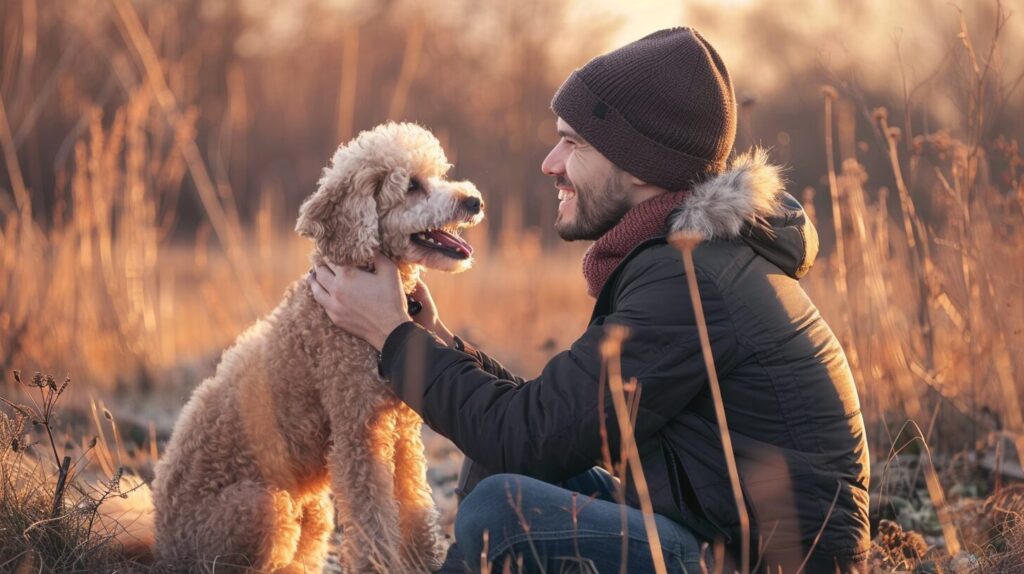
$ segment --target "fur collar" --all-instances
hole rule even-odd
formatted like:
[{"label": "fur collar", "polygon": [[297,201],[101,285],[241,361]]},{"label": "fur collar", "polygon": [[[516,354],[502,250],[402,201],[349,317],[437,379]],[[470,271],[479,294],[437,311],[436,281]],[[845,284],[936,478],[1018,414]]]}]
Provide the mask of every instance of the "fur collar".
[{"label": "fur collar", "polygon": [[780,167],[769,163],[767,150],[756,148],[735,158],[724,172],[694,186],[688,196],[669,216],[669,233],[681,231],[697,232],[706,240],[732,238],[740,236],[745,224],[765,219],[773,215],[777,215],[781,208],[781,198],[784,188]]}]

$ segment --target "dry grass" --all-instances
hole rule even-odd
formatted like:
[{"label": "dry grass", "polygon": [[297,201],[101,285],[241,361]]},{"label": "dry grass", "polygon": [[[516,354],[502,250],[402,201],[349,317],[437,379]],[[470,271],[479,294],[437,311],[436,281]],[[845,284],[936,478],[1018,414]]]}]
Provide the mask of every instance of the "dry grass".
[{"label": "dry grass", "polygon": [[[1024,283],[1024,242],[1020,198],[978,178],[989,170],[987,154],[976,159],[985,167],[969,169],[966,145],[941,132],[919,137],[909,158],[912,182],[932,180],[929,209],[942,215],[927,230],[931,251],[925,259],[908,240],[901,216],[891,217],[886,191],[865,188],[866,174],[854,158],[847,158],[836,176],[847,244],[848,294],[837,300],[831,272],[839,265],[834,256],[824,257],[804,283],[853,356],[876,457],[900,441],[887,435],[908,413],[930,438],[928,443],[948,454],[950,445],[984,448],[991,432],[1018,438],[1010,392],[1024,366],[1011,349],[1020,347],[1022,326],[1019,289]],[[273,301],[291,279],[305,271],[307,243],[282,230],[289,222],[266,197],[252,227],[238,233],[248,238],[246,255],[257,281],[241,283],[204,230],[191,245],[180,245],[160,235],[160,195],[150,188],[129,186],[137,161],[119,161],[143,151],[131,135],[147,113],[125,109],[109,130],[96,123],[75,151],[86,169],[74,174],[68,219],[46,232],[9,209],[4,217],[0,286],[5,364],[34,367],[58,359],[60,371],[73,371],[97,391],[117,389],[118,380],[108,376],[115,364],[121,381],[147,380],[158,389],[176,378],[181,364],[209,361],[262,310],[252,300]],[[480,251],[478,267],[460,277],[428,276],[439,305],[452,327],[524,372],[535,372],[551,352],[565,347],[583,327],[590,308],[579,273],[579,248],[545,246],[527,230],[512,231],[491,245],[481,232],[474,240]],[[54,468],[18,453],[19,495],[5,494],[5,513],[17,507],[30,516],[8,526],[22,529],[41,519],[54,490]],[[999,544],[966,544],[988,571],[1009,571],[1020,562],[1020,527],[1001,525]],[[942,486],[928,479],[929,498],[914,498],[914,484],[899,485],[918,508],[931,506],[957,523],[965,499],[942,502]],[[947,547],[959,525],[945,520],[929,541]],[[1012,147],[1002,151],[1011,163],[1021,161]],[[887,553],[878,566],[900,567]],[[102,544],[82,560],[100,559]],[[66,534],[64,540],[80,540],[81,534]]]},{"label": "dry grass", "polygon": [[[977,462],[984,454],[991,432],[1019,436],[1000,421],[1013,419],[1002,385],[978,383],[999,380],[1000,363],[1020,372],[1019,360],[1001,340],[1020,341],[1021,318],[1015,293],[1024,282],[1018,262],[1024,262],[1019,197],[973,183],[973,223],[964,223],[964,205],[943,188],[938,201],[948,219],[932,227],[933,254],[926,260],[934,293],[924,296],[902,225],[888,217],[884,192],[871,201],[863,185],[865,173],[850,159],[837,177],[850,232],[849,293],[845,304],[832,298],[831,258],[824,258],[805,283],[858,360],[858,379],[876,457],[890,450],[893,465],[904,459],[924,465],[924,484],[876,473],[874,507],[879,515],[901,505],[890,498],[900,495],[912,511],[892,516],[927,534],[931,549],[897,559],[893,533],[882,528],[875,566],[885,570],[939,561],[955,531],[984,572],[1011,572],[1022,564],[1018,511],[996,515],[971,510],[977,507],[999,509],[1003,495],[992,492],[989,478],[976,491],[952,495],[948,510],[942,487],[956,491],[962,477],[946,476],[940,486],[925,458],[906,455],[906,440],[885,434],[912,409],[931,445],[949,454],[943,440],[980,447],[967,453]],[[236,289],[256,289],[269,299],[305,269],[306,242],[274,231],[273,211],[266,202],[252,236],[250,260],[261,284],[238,286],[218,249],[209,249],[200,237],[193,248],[157,242],[148,268],[139,254],[143,246],[71,217],[66,228],[40,238],[13,217],[5,229],[5,271],[13,279],[4,286],[27,321],[20,329],[18,364],[42,364],[48,356],[67,357],[96,389],[112,383],[104,376],[110,363],[148,373],[157,387],[183,361],[200,360],[218,352],[256,313]],[[492,246],[482,242],[478,268],[460,277],[430,276],[434,293],[452,326],[525,372],[534,372],[552,350],[563,348],[582,327],[590,306],[578,273],[579,251],[563,247],[547,250],[530,233],[518,233]],[[5,492],[4,516],[12,533],[49,517],[57,474],[55,462],[8,451],[3,466],[18,488]],[[911,160],[923,173],[957,173],[953,161],[963,161],[964,145],[943,134],[922,137]],[[65,545],[52,543],[44,551],[52,564],[64,564],[66,549],[77,547],[80,561],[120,559],[101,543],[104,535],[81,533],[82,521],[53,535]],[[965,417],[967,427],[944,429],[934,424],[947,409]],[[132,201],[109,201],[112,221],[130,221]],[[25,288],[44,278],[43,268],[56,273],[42,293]],[[118,455],[107,455],[100,474],[109,478]],[[129,281],[135,281],[137,303],[125,302]],[[24,547],[4,554],[7,560],[24,555]],[[110,262],[101,259],[108,232]],[[91,238],[94,257],[81,246]],[[947,520],[914,519],[922,513]],[[142,455],[135,460],[143,469],[149,464]],[[156,225],[141,219],[140,227]]]},{"label": "dry grass", "polygon": [[65,572],[89,572],[114,569],[126,570],[141,567],[131,557],[124,554],[114,538],[125,526],[100,516],[99,508],[113,497],[127,496],[134,481],[125,477],[123,466],[111,472],[107,481],[96,482],[79,475],[97,451],[107,449],[94,438],[82,443],[58,438],[64,434],[54,428],[57,403],[69,386],[70,378],[58,384],[52,376],[43,377],[39,372],[29,381],[23,381],[15,370],[15,382],[26,390],[29,404],[17,404],[4,399],[14,416],[0,412],[0,570],[22,572],[48,571]]},{"label": "dry grass", "polygon": [[[171,420],[138,420],[134,438],[124,438],[91,395],[139,399],[189,391],[238,333],[277,301],[287,284],[305,273],[309,244],[290,231],[294,218],[272,186],[263,186],[251,218],[241,216],[232,192],[196,147],[198,112],[169,97],[186,83],[179,61],[165,84],[142,25],[133,19],[132,4],[118,1],[112,14],[142,65],[123,106],[91,105],[67,143],[68,162],[57,167],[58,192],[47,214],[26,182],[12,124],[24,125],[0,99],[0,367],[73,373],[80,391],[65,397],[67,420],[56,424],[52,408],[61,393],[47,382],[19,384],[5,375],[0,394],[19,404],[39,398],[38,415],[9,408],[0,413],[0,569],[105,570],[129,562],[106,544],[111,531],[95,528],[95,501],[118,493],[122,465],[147,473]],[[959,567],[985,572],[1015,572],[1024,567],[1024,497],[1012,477],[1021,475],[1024,423],[1019,395],[1024,374],[1024,222],[1024,166],[1018,137],[982,137],[1010,83],[998,78],[997,59],[965,33],[957,40],[966,101],[963,126],[956,132],[934,129],[909,137],[910,111],[892,123],[886,110],[867,111],[858,94],[826,86],[822,175],[828,175],[828,197],[816,202],[813,188],[803,192],[807,208],[829,205],[817,224],[828,248],[803,284],[843,342],[855,371],[874,457],[872,515],[879,534],[873,566],[881,571]],[[501,229],[475,228],[468,237],[477,248],[478,265],[459,277],[430,274],[427,279],[449,326],[524,374],[536,373],[553,352],[567,347],[584,326],[592,305],[579,270],[582,246],[545,243],[538,231],[517,223],[509,206]],[[194,185],[202,195],[197,232],[184,236],[174,233],[182,191]],[[869,174],[864,166],[872,153],[886,158],[886,171]],[[389,106],[403,109],[409,80],[404,77]],[[347,91],[341,121],[350,132],[353,92]],[[992,47],[1008,24],[999,18]],[[408,47],[407,65],[418,54]],[[74,462],[62,473],[65,455]]]}]

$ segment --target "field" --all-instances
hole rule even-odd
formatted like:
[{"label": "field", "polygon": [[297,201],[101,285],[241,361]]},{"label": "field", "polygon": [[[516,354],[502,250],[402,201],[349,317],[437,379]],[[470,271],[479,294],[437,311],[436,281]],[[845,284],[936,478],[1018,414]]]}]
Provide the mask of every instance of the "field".
[{"label": "field", "polygon": [[[276,305],[287,285],[305,275],[311,245],[292,231],[299,201],[309,192],[334,145],[386,118],[416,120],[438,131],[459,176],[475,180],[489,205],[488,222],[467,234],[477,253],[476,267],[456,277],[431,272],[426,277],[448,327],[524,376],[531,376],[584,330],[592,306],[579,266],[586,245],[557,242],[550,229],[557,199],[537,168],[555,131],[546,102],[566,71],[600,51],[611,27],[601,19],[586,23],[590,44],[550,52],[547,35],[575,19],[557,10],[543,22],[530,11],[556,4],[535,0],[522,9],[485,4],[480,15],[505,37],[477,40],[515,44],[488,63],[450,37],[465,21],[393,6],[339,16],[314,1],[306,41],[289,43],[272,34],[275,19],[244,3],[75,1],[63,12],[47,2],[11,1],[0,7],[0,149],[0,398],[0,571],[91,571],[140,566],[106,542],[117,526],[96,519],[96,506],[149,477],[183,403],[239,332]],[[822,253],[803,284],[841,340],[855,373],[872,450],[872,566],[879,572],[1021,572],[1024,564],[1024,417],[1020,396],[1024,388],[1024,243],[1024,87],[1007,43],[1022,35],[1021,15],[997,3],[953,16],[935,31],[948,49],[945,59],[906,78],[912,53],[884,62],[902,78],[891,91],[860,86],[845,69],[792,73],[814,87],[783,103],[743,98],[738,146],[766,142],[776,160],[792,165],[789,190],[808,206],[822,239]],[[451,491],[461,455],[445,439],[427,432],[436,498],[452,520]],[[947,92],[956,105],[952,116],[933,102]],[[402,40],[385,49],[371,39],[385,32]],[[526,64],[537,61],[550,69],[539,74]]]}]

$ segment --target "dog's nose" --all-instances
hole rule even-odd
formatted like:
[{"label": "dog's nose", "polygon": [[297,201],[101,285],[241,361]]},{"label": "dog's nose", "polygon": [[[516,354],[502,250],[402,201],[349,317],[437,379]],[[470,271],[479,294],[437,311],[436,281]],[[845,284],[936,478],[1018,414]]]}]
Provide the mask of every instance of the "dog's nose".
[{"label": "dog's nose", "polygon": [[484,206],[483,202],[480,198],[474,197],[470,197],[462,201],[462,206],[465,210],[474,215],[480,213]]}]

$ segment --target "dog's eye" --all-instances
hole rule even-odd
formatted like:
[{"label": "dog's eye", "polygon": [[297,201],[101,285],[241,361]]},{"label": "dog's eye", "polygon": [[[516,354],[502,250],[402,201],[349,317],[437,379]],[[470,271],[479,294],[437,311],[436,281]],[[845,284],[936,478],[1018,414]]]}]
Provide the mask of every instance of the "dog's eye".
[{"label": "dog's eye", "polygon": [[410,178],[409,183],[407,188],[407,192],[412,192],[422,190],[422,187],[419,181],[415,178]]}]

